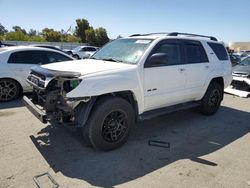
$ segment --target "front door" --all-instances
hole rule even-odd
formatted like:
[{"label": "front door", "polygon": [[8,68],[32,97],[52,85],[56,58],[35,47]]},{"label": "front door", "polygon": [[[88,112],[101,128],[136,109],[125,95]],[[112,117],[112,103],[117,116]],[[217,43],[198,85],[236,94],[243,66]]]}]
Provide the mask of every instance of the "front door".
[{"label": "front door", "polygon": [[[156,46],[152,51],[144,66],[144,111],[152,110],[154,109],[185,102],[186,96],[186,77],[187,79],[186,70],[186,64],[184,64],[184,59],[182,54],[183,52],[182,45],[176,40],[169,39],[169,40],[162,41],[158,44]],[[166,54],[166,61],[160,65],[160,63],[154,64],[150,61],[150,57],[155,54]]]}]

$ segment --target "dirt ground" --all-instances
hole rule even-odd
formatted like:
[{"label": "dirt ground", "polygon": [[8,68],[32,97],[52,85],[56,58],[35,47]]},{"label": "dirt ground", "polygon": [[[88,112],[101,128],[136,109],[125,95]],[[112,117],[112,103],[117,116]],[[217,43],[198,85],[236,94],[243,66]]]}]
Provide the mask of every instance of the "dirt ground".
[{"label": "dirt ground", "polygon": [[[250,98],[246,99],[226,95],[219,112],[213,116],[207,117],[200,114],[195,110],[182,111],[141,122],[134,128],[127,143],[122,147],[112,152],[102,152],[86,147],[82,141],[80,133],[62,126],[43,125],[23,106],[20,100],[8,103],[0,103],[0,187],[20,187],[24,188],[35,187],[34,176],[48,172],[60,187],[129,187],[137,188],[144,187],[213,187],[250,187]],[[163,148],[147,145],[150,139],[169,142],[171,148]],[[52,182],[45,176],[37,178],[42,188],[51,187]]]}]

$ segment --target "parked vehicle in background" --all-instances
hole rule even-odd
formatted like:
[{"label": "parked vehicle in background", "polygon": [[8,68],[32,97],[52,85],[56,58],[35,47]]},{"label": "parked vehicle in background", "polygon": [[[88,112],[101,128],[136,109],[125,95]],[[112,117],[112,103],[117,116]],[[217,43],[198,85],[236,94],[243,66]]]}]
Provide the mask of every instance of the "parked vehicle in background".
[{"label": "parked vehicle in background", "polygon": [[77,59],[81,59],[88,58],[95,53],[98,49],[98,47],[90,46],[79,46],[69,51],[67,51],[67,55],[68,54],[72,56]]},{"label": "parked vehicle in background", "polygon": [[17,46],[13,47],[6,47],[0,48],[0,101],[9,101],[15,99],[19,95],[24,92],[31,91],[32,87],[25,81],[30,71],[30,68],[35,65],[40,65],[57,62],[64,61],[69,61],[74,59],[72,57],[64,53],[55,50],[44,48],[25,46]]},{"label": "parked vehicle in background", "polygon": [[233,68],[233,73],[232,71],[233,76],[233,80],[231,84],[228,88],[225,89],[225,92],[236,95],[242,97],[246,97],[250,96],[250,56],[248,56],[240,62],[235,66]]},{"label": "parked vehicle in background", "polygon": [[58,47],[44,44],[33,44],[29,46],[39,47],[51,49],[55,50],[65,53],[67,52],[65,52]]},{"label": "parked vehicle in background", "polygon": [[232,81],[232,68],[228,53],[223,44],[219,42],[215,37],[181,33],[161,33],[158,34],[133,35],[129,37],[115,40],[107,44],[98,51],[89,59],[80,60],[85,63],[74,62],[70,64],[66,62],[56,63],[33,68],[27,80],[33,87],[33,96],[31,100],[24,96],[24,101],[29,110],[44,123],[48,122],[61,122],[82,129],[85,142],[97,149],[108,151],[117,148],[126,142],[130,131],[137,119],[148,119],[162,114],[194,107],[198,107],[203,115],[211,115],[217,112],[223,99],[223,91]]},{"label": "parked vehicle in background", "polygon": [[240,56],[235,55],[233,54],[229,54],[232,65],[233,66],[237,65],[241,60]]}]

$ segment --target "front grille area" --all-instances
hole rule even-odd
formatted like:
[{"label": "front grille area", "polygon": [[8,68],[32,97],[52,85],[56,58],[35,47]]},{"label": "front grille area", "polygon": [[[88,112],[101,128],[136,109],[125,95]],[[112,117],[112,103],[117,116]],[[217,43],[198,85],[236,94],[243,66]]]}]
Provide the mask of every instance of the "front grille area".
[{"label": "front grille area", "polygon": [[238,77],[246,77],[249,76],[245,73],[241,73],[233,72],[233,74],[231,75]]}]

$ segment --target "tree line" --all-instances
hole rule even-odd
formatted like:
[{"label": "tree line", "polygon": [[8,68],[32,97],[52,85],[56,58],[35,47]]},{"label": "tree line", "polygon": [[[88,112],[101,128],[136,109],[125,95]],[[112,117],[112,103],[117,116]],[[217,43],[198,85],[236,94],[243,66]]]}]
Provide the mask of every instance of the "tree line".
[{"label": "tree line", "polygon": [[87,19],[77,19],[76,21],[76,25],[73,31],[69,33],[70,27],[68,31],[60,30],[62,31],[57,31],[51,28],[45,28],[41,31],[35,30],[36,29],[31,29],[27,31],[19,26],[13,26],[11,31],[8,31],[0,22],[0,41],[4,40],[15,41],[26,41],[43,42],[47,41],[48,42],[78,42],[87,43],[91,45],[97,46],[101,46],[108,42],[110,40],[107,34],[107,33],[106,29],[102,27],[96,28],[96,29],[91,26],[90,25]]}]

